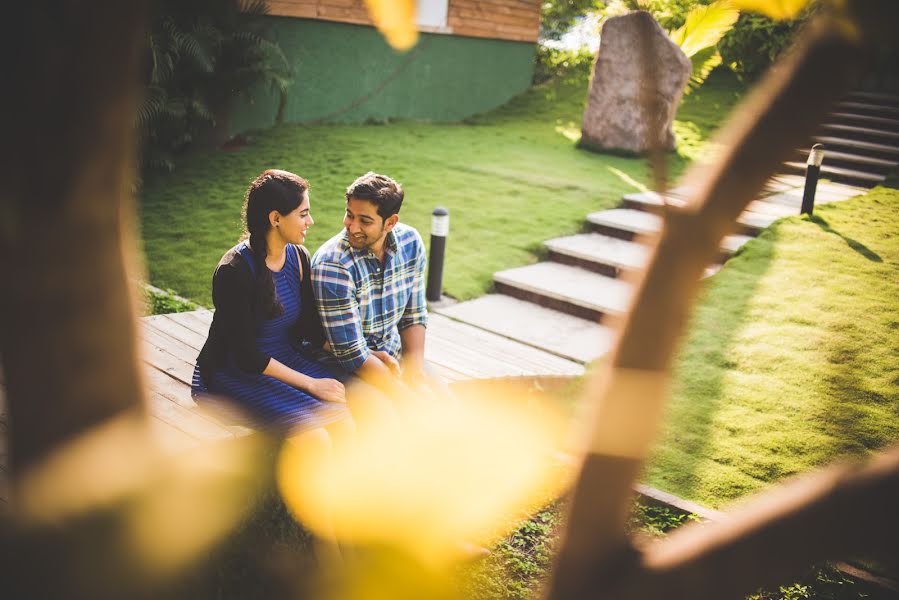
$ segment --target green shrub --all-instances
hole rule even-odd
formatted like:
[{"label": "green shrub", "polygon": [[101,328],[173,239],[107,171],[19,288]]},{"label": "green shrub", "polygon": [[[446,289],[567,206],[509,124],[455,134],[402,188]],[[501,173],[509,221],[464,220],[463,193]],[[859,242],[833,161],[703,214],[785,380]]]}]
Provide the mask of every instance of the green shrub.
[{"label": "green shrub", "polygon": [[535,69],[533,81],[535,85],[542,83],[554,78],[561,78],[576,75],[580,76],[589,75],[595,58],[594,53],[585,47],[575,50],[566,50],[553,48],[540,44],[537,47],[535,62]]},{"label": "green shrub", "polygon": [[153,315],[192,311],[200,308],[200,306],[188,300],[177,295],[174,290],[168,289],[163,290],[152,286],[143,285],[146,302],[146,312]]},{"label": "green shrub", "polygon": [[718,49],[724,63],[743,81],[751,81],[759,77],[791,43],[799,29],[807,19],[808,13],[793,21],[776,21],[757,13],[743,12],[731,31],[718,43]]}]

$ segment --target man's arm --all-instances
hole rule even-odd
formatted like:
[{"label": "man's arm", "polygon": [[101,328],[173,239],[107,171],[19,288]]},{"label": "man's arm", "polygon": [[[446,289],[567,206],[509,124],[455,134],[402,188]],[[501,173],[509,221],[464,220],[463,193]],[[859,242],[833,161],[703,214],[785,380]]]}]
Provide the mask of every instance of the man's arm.
[{"label": "man's arm", "polygon": [[426,334],[427,312],[425,285],[425,277],[427,262],[423,243],[417,234],[415,245],[416,250],[414,258],[415,264],[411,294],[398,325],[402,346],[403,367],[405,375],[413,380],[424,376],[424,351]]},{"label": "man's arm", "polygon": [[321,262],[312,265],[312,274],[313,290],[325,336],[331,347],[331,351],[344,369],[350,372],[357,372],[370,356],[362,329],[358,306],[355,299],[355,285],[351,276],[343,266],[330,262]]},{"label": "man's arm", "polygon": [[399,383],[390,365],[385,362],[388,357],[382,358],[368,348],[361,325],[361,319],[355,297],[355,286],[351,276],[342,266],[334,263],[320,262],[312,266],[313,289],[325,335],[331,347],[331,351],[340,363],[343,368],[369,383],[391,393]]}]

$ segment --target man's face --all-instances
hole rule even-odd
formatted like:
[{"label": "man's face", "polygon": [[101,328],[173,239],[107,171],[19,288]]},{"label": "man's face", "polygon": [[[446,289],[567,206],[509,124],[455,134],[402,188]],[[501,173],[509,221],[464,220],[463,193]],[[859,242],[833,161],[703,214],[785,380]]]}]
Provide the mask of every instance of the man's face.
[{"label": "man's face", "polygon": [[347,231],[349,243],[353,248],[358,249],[377,247],[382,243],[387,234],[393,227],[398,219],[395,215],[390,217],[385,221],[377,212],[377,208],[375,204],[366,200],[362,200],[351,197],[348,201],[344,221],[344,225]]}]

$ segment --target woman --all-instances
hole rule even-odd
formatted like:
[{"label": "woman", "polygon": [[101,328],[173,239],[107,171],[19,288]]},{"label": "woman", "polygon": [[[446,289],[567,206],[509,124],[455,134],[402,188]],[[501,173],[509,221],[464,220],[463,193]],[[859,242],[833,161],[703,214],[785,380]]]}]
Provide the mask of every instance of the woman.
[{"label": "woman", "polygon": [[346,401],[344,385],[339,380],[347,376],[334,373],[311,357],[307,351],[321,346],[324,339],[312,292],[308,251],[302,246],[307,230],[314,222],[311,216],[307,182],[295,174],[279,170],[266,170],[252,182],[246,195],[243,212],[246,231],[243,240],[222,257],[213,275],[213,302],[216,308],[207,340],[198,358],[193,378],[192,394],[200,403],[221,413],[224,407],[215,397],[226,397],[242,409],[255,428],[278,431],[292,436],[306,433],[327,437],[326,428],[333,434],[353,427]]}]

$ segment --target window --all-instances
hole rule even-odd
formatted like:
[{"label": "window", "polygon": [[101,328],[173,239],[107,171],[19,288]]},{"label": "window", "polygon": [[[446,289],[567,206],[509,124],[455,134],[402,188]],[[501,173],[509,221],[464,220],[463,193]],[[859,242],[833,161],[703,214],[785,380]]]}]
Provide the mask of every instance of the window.
[{"label": "window", "polygon": [[417,24],[424,27],[444,28],[447,24],[448,0],[417,0],[417,7],[418,11]]}]

